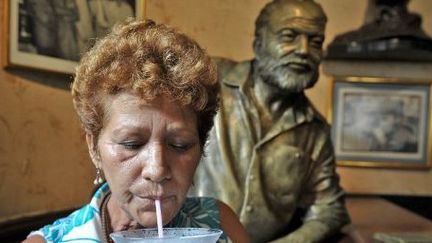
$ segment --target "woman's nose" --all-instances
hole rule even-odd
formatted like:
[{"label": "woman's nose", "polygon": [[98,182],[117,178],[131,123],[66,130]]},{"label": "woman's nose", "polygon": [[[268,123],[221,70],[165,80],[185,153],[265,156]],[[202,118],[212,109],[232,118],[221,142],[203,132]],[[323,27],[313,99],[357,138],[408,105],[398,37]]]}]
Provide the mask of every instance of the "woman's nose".
[{"label": "woman's nose", "polygon": [[148,145],[148,150],[144,151],[145,155],[143,161],[142,171],[141,174],[144,179],[154,182],[160,183],[166,180],[171,179],[171,172],[166,151],[166,149],[163,144],[157,143],[153,143],[155,144]]}]

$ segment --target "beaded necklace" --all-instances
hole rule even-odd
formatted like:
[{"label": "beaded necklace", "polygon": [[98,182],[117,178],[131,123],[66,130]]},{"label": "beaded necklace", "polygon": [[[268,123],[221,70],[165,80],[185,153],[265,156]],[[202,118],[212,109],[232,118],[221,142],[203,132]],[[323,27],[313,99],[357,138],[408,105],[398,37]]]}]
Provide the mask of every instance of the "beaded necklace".
[{"label": "beaded necklace", "polygon": [[110,199],[111,195],[111,193],[108,193],[103,199],[100,210],[101,214],[101,221],[102,231],[104,239],[104,242],[110,243],[114,243],[114,241],[110,238],[109,234],[113,232],[112,225],[111,227],[111,222],[108,211],[108,207],[107,207],[109,199]]}]

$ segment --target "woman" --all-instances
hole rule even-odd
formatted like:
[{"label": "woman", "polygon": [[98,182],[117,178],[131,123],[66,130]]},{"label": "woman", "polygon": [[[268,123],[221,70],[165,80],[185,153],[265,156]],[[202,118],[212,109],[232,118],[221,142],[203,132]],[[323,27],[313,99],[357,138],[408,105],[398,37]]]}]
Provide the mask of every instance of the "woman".
[{"label": "woman", "polygon": [[246,232],[231,209],[223,203],[211,198],[185,198],[189,189],[217,108],[218,100],[218,89],[215,67],[208,56],[194,41],[170,28],[148,21],[130,21],[114,28],[113,32],[99,41],[82,59],[78,67],[72,88],[73,102],[86,133],[86,137],[91,159],[96,167],[97,175],[95,182],[103,182],[101,175],[105,175],[106,183],[98,189],[90,203],[69,216],[30,234],[25,242],[54,242],[76,240],[107,242],[111,232],[147,227],[156,227],[155,199],[161,200],[163,224],[168,227],[197,227],[220,228],[226,233],[220,238],[222,242],[227,236],[234,242],[248,242]]}]

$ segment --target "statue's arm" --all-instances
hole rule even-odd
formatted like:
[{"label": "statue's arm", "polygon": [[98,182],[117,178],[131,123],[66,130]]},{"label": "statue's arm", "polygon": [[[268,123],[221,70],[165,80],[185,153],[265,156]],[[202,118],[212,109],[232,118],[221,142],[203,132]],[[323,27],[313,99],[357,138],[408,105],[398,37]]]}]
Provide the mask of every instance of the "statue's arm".
[{"label": "statue's arm", "polygon": [[332,143],[328,134],[323,141],[315,141],[319,144],[324,144],[319,148],[317,159],[313,162],[315,165],[311,175],[310,180],[306,189],[304,198],[302,200],[307,210],[302,226],[295,231],[284,237],[274,242],[320,242],[330,236],[340,231],[342,227],[350,222],[350,219],[344,203],[344,194],[339,184],[339,178],[335,169],[335,160]]}]

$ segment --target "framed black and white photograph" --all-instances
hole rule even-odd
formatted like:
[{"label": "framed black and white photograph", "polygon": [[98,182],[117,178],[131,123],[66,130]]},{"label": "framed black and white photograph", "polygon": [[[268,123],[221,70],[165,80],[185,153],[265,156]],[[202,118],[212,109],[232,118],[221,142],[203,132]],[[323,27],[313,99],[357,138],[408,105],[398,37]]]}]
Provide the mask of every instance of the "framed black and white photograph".
[{"label": "framed black and white photograph", "polygon": [[363,78],[339,78],[334,80],[332,87],[332,110],[331,114],[332,126],[332,135],[335,148],[336,159],[339,165],[383,167],[405,167],[420,168],[430,166],[431,156],[431,95],[431,83],[425,82],[411,82],[393,79]]},{"label": "framed black and white photograph", "polygon": [[130,16],[140,18],[144,13],[144,0],[12,0],[8,0],[9,6],[9,44],[9,51],[7,61],[8,66],[12,65],[64,73],[73,73],[81,54],[94,44],[96,39],[108,33],[110,29],[115,23],[123,21]]}]

